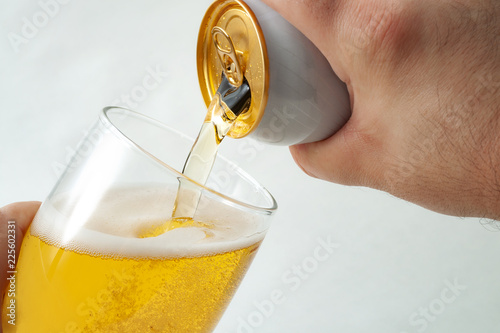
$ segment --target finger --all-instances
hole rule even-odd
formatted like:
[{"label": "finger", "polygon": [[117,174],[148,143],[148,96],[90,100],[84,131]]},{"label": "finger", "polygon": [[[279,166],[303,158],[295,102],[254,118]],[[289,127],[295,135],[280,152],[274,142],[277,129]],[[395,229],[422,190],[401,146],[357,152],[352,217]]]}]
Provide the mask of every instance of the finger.
[{"label": "finger", "polygon": [[[5,291],[7,280],[7,271],[13,271],[16,269],[10,266],[13,258],[8,255],[14,255],[14,263],[16,263],[20,250],[22,240],[28,229],[33,219],[41,204],[40,202],[32,201],[30,202],[20,202],[11,204],[1,208],[0,209],[0,290]],[[15,249],[12,254],[11,244],[14,244]],[[11,239],[9,242],[9,236]]]},{"label": "finger", "polygon": [[384,164],[380,141],[377,135],[369,131],[361,130],[354,116],[350,121],[333,136],[323,141],[297,145],[289,148],[295,161],[304,172],[313,177],[345,185],[354,185],[374,187],[381,187],[383,183],[381,166]]}]

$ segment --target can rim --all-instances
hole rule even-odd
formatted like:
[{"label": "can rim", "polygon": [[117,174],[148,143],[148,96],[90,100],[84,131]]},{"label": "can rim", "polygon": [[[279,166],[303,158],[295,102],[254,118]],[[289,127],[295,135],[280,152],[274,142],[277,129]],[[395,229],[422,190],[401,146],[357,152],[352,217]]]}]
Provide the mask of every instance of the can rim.
[{"label": "can rim", "polygon": [[254,29],[258,39],[258,43],[261,49],[262,56],[262,67],[263,87],[260,98],[260,104],[258,108],[251,106],[250,111],[255,118],[248,130],[243,133],[231,131],[227,135],[233,138],[242,138],[252,133],[258,126],[264,114],[264,111],[268,101],[269,81],[269,61],[267,56],[268,52],[263,31],[258,21],[257,17],[250,7],[243,0],[215,0],[207,10],[200,26],[197,43],[197,69],[199,84],[203,99],[207,107],[209,106],[216,90],[212,91],[209,76],[209,71],[207,51],[209,43],[206,42],[207,31],[210,31],[214,26],[215,17],[226,9],[231,6],[239,6],[250,19],[255,29]]}]

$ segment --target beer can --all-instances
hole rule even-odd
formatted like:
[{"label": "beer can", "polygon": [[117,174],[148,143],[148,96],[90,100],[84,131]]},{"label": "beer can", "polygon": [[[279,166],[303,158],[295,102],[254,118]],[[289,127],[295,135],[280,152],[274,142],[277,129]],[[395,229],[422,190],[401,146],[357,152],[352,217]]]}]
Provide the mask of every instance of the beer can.
[{"label": "beer can", "polygon": [[[208,8],[200,28],[197,47],[197,65],[200,87],[205,103],[209,105],[222,80],[222,73],[235,61],[250,86],[252,96],[249,110],[240,116],[228,135],[234,138],[251,137],[263,142],[279,145],[290,145],[323,140],[332,135],[346,123],[351,114],[350,101],[346,86],[333,71],[328,61],[311,41],[275,11],[258,0],[217,0]],[[221,56],[221,52],[234,55],[228,58],[229,64],[225,64]]]}]

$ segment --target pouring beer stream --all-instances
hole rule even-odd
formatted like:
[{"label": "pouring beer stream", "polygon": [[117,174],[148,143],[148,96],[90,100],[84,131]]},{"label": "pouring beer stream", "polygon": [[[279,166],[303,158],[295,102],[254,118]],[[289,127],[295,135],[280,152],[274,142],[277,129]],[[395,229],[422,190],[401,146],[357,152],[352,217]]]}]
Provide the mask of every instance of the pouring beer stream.
[{"label": "pouring beer stream", "polygon": [[[212,37],[223,71],[221,75],[221,83],[209,106],[204,122],[184,165],[182,173],[191,180],[179,177],[179,185],[172,214],[172,219],[161,225],[145,232],[141,237],[155,237],[175,228],[182,227],[198,226],[201,222],[196,222],[193,218],[195,214],[201,194],[199,187],[193,184],[190,180],[202,185],[206,183],[216,158],[218,147],[229,132],[238,117],[249,110],[251,103],[251,89],[248,82],[243,74],[240,58],[229,35],[221,27],[213,27],[212,32]],[[205,223],[203,227],[209,227]]]}]

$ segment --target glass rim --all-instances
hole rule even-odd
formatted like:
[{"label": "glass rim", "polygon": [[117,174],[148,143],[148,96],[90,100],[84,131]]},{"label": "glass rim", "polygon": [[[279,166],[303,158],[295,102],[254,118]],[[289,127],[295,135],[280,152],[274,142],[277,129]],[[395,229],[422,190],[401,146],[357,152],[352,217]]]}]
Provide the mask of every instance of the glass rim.
[{"label": "glass rim", "polygon": [[123,107],[115,106],[107,106],[100,111],[99,116],[99,120],[103,122],[106,127],[114,132],[119,139],[123,140],[128,144],[139,150],[146,157],[153,160],[161,165],[177,176],[182,178],[207,191],[218,197],[235,205],[254,211],[271,215],[277,210],[277,203],[273,195],[253,177],[233,162],[221,155],[217,155],[217,159],[221,159],[226,163],[230,165],[232,170],[234,170],[245,179],[255,185],[271,203],[269,207],[262,207],[250,204],[240,200],[235,199],[218,191],[197,182],[163,161],[135,142],[124,133],[108,116],[108,112],[114,109],[121,110],[132,115],[137,118],[141,118],[150,122],[159,127],[194,143],[194,139],[187,135],[171,127],[166,125],[160,121],[135,111]]}]

